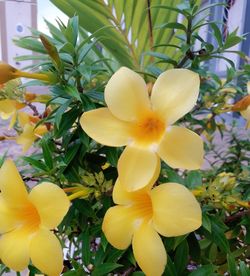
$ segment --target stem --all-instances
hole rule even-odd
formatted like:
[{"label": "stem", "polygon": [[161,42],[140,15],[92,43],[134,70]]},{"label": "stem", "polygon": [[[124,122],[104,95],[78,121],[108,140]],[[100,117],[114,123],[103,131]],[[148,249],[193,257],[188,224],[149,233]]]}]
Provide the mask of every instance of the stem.
[{"label": "stem", "polygon": [[68,197],[69,200],[71,201],[78,198],[82,197],[86,198],[88,195],[89,194],[84,191],[80,191],[78,192],[77,192],[69,196]]},{"label": "stem", "polygon": [[50,79],[49,75],[40,73],[31,73],[17,70],[13,75],[14,75],[18,77],[22,77],[34,79],[40,80],[44,81],[49,82],[51,81],[51,77]]},{"label": "stem", "polygon": [[35,106],[32,104],[28,102],[26,102],[26,105],[33,111],[33,115],[35,116],[39,116],[39,113],[36,107],[37,106]]},{"label": "stem", "polygon": [[[191,46],[191,42],[192,28],[192,17],[190,16],[188,18],[187,16],[187,21],[188,21],[187,25],[187,29],[186,36],[187,34],[186,43],[187,45]],[[185,63],[191,58],[192,58],[193,54],[190,49],[188,49],[185,54],[185,55],[182,60],[178,63],[176,67],[178,68],[182,68]]]}]

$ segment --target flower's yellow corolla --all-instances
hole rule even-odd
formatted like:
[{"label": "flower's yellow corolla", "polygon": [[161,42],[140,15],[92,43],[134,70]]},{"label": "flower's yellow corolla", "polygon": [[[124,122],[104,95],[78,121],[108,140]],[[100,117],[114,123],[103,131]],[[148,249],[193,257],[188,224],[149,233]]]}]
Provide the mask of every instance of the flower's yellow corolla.
[{"label": "flower's yellow corolla", "polygon": [[39,118],[37,117],[32,116],[24,112],[19,112],[18,117],[19,122],[23,129],[23,131],[16,139],[17,144],[21,144],[24,153],[28,150],[37,139],[42,136],[49,131],[48,130],[46,126],[47,125],[40,125],[36,127],[35,125],[39,120]]},{"label": "flower's yellow corolla", "polygon": [[21,177],[18,172],[14,164],[11,160],[6,160],[0,170],[0,239],[0,258],[5,265],[16,271],[20,271],[24,269],[28,266],[30,258],[33,264],[44,273],[50,276],[59,276],[63,268],[63,257],[61,245],[57,238],[50,230],[57,227],[67,212],[70,204],[66,194],[57,185],[50,183],[43,183],[34,187],[29,194],[26,189]]},{"label": "flower's yellow corolla", "polygon": [[159,76],[152,89],[151,98],[149,98],[146,83],[138,74],[127,68],[121,67],[111,78],[107,84],[105,91],[105,98],[108,108],[101,108],[86,112],[82,116],[80,122],[83,129],[87,134],[98,142],[105,145],[112,146],[122,146],[127,145],[118,162],[118,171],[120,180],[122,184],[127,183],[126,191],[134,191],[141,188],[152,179],[160,163],[160,157],[170,166],[174,168],[193,169],[197,169],[201,167],[203,160],[203,143],[201,138],[193,132],[183,127],[171,126],[193,108],[198,98],[200,80],[198,74],[186,69],[174,69],[166,71]]},{"label": "flower's yellow corolla", "polygon": [[18,110],[23,108],[26,105],[14,100],[6,99],[4,100],[0,100],[0,117],[5,120],[11,118],[11,119],[10,123],[9,128],[12,128],[16,121],[17,115]]},{"label": "flower's yellow corolla", "polygon": [[232,111],[240,111],[241,114],[243,118],[245,118],[247,121],[246,127],[249,128],[250,128],[250,80],[247,84],[247,91],[249,95],[246,96],[239,101],[233,106]]},{"label": "flower's yellow corolla", "polygon": [[133,253],[138,264],[144,273],[148,276],[161,276],[167,262],[167,257],[164,246],[159,235],[160,234],[167,237],[183,235],[195,230],[201,226],[201,210],[199,205],[192,193],[183,185],[175,183],[170,183],[162,184],[152,189],[152,183],[139,190],[134,192],[129,192],[125,191],[118,178],[113,190],[113,201],[119,205],[110,208],[105,215],[102,227],[104,233],[108,241],[117,249],[126,249],[132,243]]}]

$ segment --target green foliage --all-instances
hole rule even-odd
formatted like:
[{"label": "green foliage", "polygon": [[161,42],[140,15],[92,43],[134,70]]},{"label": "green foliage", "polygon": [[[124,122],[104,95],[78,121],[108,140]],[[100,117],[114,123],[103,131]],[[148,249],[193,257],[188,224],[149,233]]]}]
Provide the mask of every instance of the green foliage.
[{"label": "green foliage", "polygon": [[[153,82],[162,71],[168,68],[188,68],[200,74],[201,80],[201,91],[197,104],[192,113],[186,115],[182,122],[197,133],[204,135],[206,155],[210,157],[205,171],[190,171],[174,170],[163,163],[159,183],[170,182],[177,182],[194,191],[203,208],[203,224],[195,233],[173,238],[163,238],[168,255],[168,262],[164,275],[183,276],[221,275],[225,274],[249,276],[249,268],[246,261],[249,257],[250,229],[249,213],[239,202],[250,201],[249,132],[247,137],[237,135],[239,127],[236,122],[229,124],[223,113],[228,110],[228,100],[240,95],[246,94],[245,84],[250,78],[249,64],[236,71],[234,63],[223,56],[224,52],[233,52],[229,49],[243,40],[234,30],[223,43],[220,25],[214,22],[207,22],[206,12],[217,4],[200,9],[199,1],[185,1],[155,0],[149,1],[119,0],[99,1],[85,0],[50,0],[54,4],[71,17],[66,26],[58,19],[58,27],[46,21],[51,36],[32,30],[32,36],[14,40],[18,46],[34,51],[40,55],[18,57],[18,60],[37,60],[36,64],[31,66],[34,70],[40,67],[44,71],[53,71],[58,77],[58,83],[49,88],[51,98],[46,105],[52,110],[42,117],[42,123],[48,124],[50,131],[38,142],[41,150],[23,158],[23,164],[30,164],[33,181],[39,182],[45,179],[64,188],[70,188],[76,185],[91,189],[89,197],[73,200],[69,211],[58,229],[59,235],[63,233],[67,236],[68,250],[64,276],[93,275],[144,275],[136,264],[131,249],[118,250],[109,245],[101,229],[103,217],[108,208],[114,205],[111,195],[114,183],[117,177],[117,162],[122,149],[103,146],[90,139],[80,126],[79,120],[82,113],[105,105],[103,95],[104,87],[113,72],[120,66],[127,66],[141,73],[148,82]],[[207,69],[207,61],[219,58],[229,63],[225,83],[215,74]],[[199,29],[206,24],[210,25],[216,45],[206,42],[199,35]],[[215,145],[220,140],[229,146],[221,148]],[[0,265],[0,276],[7,271],[5,267]],[[225,181],[221,173],[232,173]],[[197,42],[200,50],[193,50]],[[177,22],[178,15],[182,15],[183,19]],[[235,52],[243,58],[245,53]],[[35,270],[31,268],[30,275],[34,275]]]}]

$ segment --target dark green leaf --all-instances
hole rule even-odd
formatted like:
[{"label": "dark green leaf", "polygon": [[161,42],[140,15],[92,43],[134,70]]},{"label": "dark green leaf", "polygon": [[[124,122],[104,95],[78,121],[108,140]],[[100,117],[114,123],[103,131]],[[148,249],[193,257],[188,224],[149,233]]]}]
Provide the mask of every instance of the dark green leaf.
[{"label": "dark green leaf", "polygon": [[216,267],[211,264],[208,265],[204,265],[195,270],[188,275],[191,276],[199,276],[212,275],[213,271],[214,273],[215,268]]},{"label": "dark green leaf", "polygon": [[91,275],[94,276],[99,276],[106,275],[110,272],[116,269],[117,268],[122,267],[122,265],[121,264],[111,263],[103,263],[105,264],[101,264],[94,269]]},{"label": "dark green leaf", "polygon": [[176,253],[174,258],[174,262],[176,269],[178,275],[181,275],[185,269],[188,262],[189,254],[189,247],[187,241],[188,240],[184,240],[177,248]]},{"label": "dark green leaf", "polygon": [[234,258],[231,254],[227,254],[227,257],[228,269],[230,273],[230,276],[237,276],[237,270],[236,263]]},{"label": "dark green leaf", "polygon": [[51,170],[53,167],[53,159],[51,151],[48,144],[48,140],[47,142],[44,138],[42,141],[42,149],[45,163],[47,167]]}]

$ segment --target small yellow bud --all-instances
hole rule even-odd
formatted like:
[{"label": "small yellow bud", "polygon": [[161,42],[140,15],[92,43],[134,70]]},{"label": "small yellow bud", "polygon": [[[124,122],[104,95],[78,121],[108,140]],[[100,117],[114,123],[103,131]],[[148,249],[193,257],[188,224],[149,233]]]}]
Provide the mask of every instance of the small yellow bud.
[{"label": "small yellow bud", "polygon": [[3,84],[13,79],[22,77],[27,78],[35,79],[51,83],[56,83],[57,81],[57,76],[54,74],[50,72],[42,73],[32,73],[21,71],[13,67],[8,64],[2,63],[0,63],[0,84]]},{"label": "small yellow bud", "polygon": [[17,69],[13,67],[8,64],[2,63],[0,63],[0,84],[3,84],[13,79],[17,78],[17,75],[16,77],[15,73],[17,70]]}]

